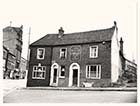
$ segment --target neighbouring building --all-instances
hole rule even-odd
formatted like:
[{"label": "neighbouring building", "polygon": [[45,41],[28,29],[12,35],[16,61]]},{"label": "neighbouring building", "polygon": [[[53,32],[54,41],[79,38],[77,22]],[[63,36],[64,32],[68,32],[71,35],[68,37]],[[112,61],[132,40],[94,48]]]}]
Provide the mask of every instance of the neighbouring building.
[{"label": "neighbouring building", "polygon": [[3,78],[6,79],[11,77],[11,73],[13,69],[14,71],[15,67],[16,61],[15,55],[12,54],[7,48],[3,46]]},{"label": "neighbouring building", "polygon": [[[11,72],[11,76],[13,72],[15,69],[18,73],[19,70],[19,67],[21,58],[22,48],[23,43],[22,40],[22,36],[23,30],[22,32],[23,26],[19,27],[15,27],[9,26],[3,29],[3,46],[6,48],[8,48],[8,52],[12,54],[14,57],[15,55],[15,61],[14,70],[11,70],[10,74]],[[5,72],[9,70],[5,69]]]},{"label": "neighbouring building", "polygon": [[25,58],[21,57],[20,68],[20,78],[23,79],[27,76],[26,75],[27,71],[26,73],[27,69],[26,71],[27,65],[27,60]]},{"label": "neighbouring building", "polygon": [[86,84],[91,84],[91,86],[100,87],[109,86],[113,83],[116,83],[119,79],[122,72],[122,67],[120,55],[119,53],[120,49],[120,44],[118,40],[118,29],[116,23],[117,22],[114,22],[114,26],[110,27],[111,28],[89,31],[83,32],[69,33],[65,34],[63,28],[61,27],[56,34],[48,34],[30,45],[30,54],[29,67],[27,79],[27,87],[39,86],[43,86],[43,87],[47,86],[70,87],[80,87],[88,85]]},{"label": "neighbouring building", "polygon": [[132,87],[136,87],[137,85],[137,64],[132,61],[131,61],[127,59],[125,59],[125,66],[122,77],[123,81],[126,87],[127,86]]},{"label": "neighbouring building", "polygon": [[129,72],[131,75],[131,79],[128,80],[130,81],[131,80],[133,82],[137,82],[137,67],[136,63],[133,62],[127,59],[125,61],[125,70]]},{"label": "neighbouring building", "polygon": [[121,85],[122,84],[123,84],[127,86],[137,86],[137,64],[133,61],[131,61],[127,59],[124,57],[123,48],[123,41],[121,37],[120,42],[120,54],[122,70],[121,72],[122,72],[120,76]]}]

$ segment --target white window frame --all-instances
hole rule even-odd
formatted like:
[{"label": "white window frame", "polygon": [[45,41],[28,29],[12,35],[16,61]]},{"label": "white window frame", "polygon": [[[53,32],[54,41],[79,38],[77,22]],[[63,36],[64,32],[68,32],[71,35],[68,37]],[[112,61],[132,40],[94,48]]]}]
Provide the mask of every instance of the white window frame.
[{"label": "white window frame", "polygon": [[[90,46],[89,55],[90,58],[97,58],[98,56],[98,46],[96,45],[92,46]],[[96,46],[96,54],[93,50],[92,52],[92,48],[95,48]],[[95,54],[95,55],[94,56],[94,54]]]},{"label": "white window frame", "polygon": [[[37,65],[39,66],[33,66],[32,77],[32,79],[45,79],[46,75],[46,66],[45,66]],[[37,69],[38,67],[42,67],[42,69],[45,69],[40,72],[44,73],[44,77],[39,77],[35,76],[34,77],[35,71],[37,75],[38,70]],[[36,69],[34,68],[36,67]]]},{"label": "white window frame", "polygon": [[[62,66],[63,66],[65,65],[61,65],[59,71],[60,71],[59,74],[59,78],[65,78],[65,75],[63,76],[61,76],[61,70]],[[65,73],[66,71],[66,66],[64,72]]]},{"label": "white window frame", "polygon": [[[86,65],[86,78],[88,78],[88,79],[101,79],[101,65]],[[91,66],[96,66],[96,76],[95,77],[92,77],[90,75],[91,74],[91,70],[90,69],[91,69]],[[88,71],[88,67],[90,67],[89,71]],[[98,75],[99,72],[99,75]],[[88,72],[90,72],[88,73]],[[98,71],[97,71],[98,70]]]},{"label": "white window frame", "polygon": [[[37,51],[37,59],[40,59],[40,60],[44,59],[45,55],[45,48],[38,48]],[[43,51],[43,57],[41,58],[39,56],[39,50],[42,49]]]},{"label": "white window frame", "polygon": [[[67,58],[67,48],[60,48],[60,57],[61,59],[65,59]],[[65,57],[63,58],[62,57],[62,49],[65,49],[66,50],[65,53]]]}]

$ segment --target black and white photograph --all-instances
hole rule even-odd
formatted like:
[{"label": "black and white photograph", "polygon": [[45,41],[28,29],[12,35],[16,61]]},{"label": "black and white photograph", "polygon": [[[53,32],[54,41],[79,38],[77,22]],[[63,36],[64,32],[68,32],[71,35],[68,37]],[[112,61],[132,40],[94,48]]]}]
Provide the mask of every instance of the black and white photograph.
[{"label": "black and white photograph", "polygon": [[139,93],[137,92],[139,87],[138,74],[138,33],[139,19],[138,21],[139,13],[139,4],[138,0],[0,0],[0,11],[1,49],[1,57],[0,90],[1,104],[3,105],[18,104],[16,105],[25,104],[36,104],[40,103],[47,104],[56,104],[61,103],[66,104],[77,103],[81,104],[86,103],[87,105],[93,103],[101,104],[106,103],[116,104],[127,103],[138,104],[139,100]]}]

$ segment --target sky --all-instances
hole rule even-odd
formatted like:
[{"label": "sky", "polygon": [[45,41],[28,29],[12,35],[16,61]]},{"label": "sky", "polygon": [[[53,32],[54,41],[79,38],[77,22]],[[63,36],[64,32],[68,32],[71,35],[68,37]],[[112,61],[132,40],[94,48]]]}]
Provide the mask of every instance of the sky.
[{"label": "sky", "polygon": [[26,58],[27,60],[27,53],[29,33],[29,28],[31,28],[30,40],[30,44],[49,33],[58,33],[58,29],[62,26],[66,34],[67,33],[80,32],[100,29],[109,28],[113,26],[115,21],[117,22],[118,30],[118,38],[122,37],[124,41],[124,53],[126,58],[130,60],[131,60],[135,59],[136,63],[138,61],[137,58],[137,35],[137,0],[0,0],[0,27],[1,29],[10,25],[10,21],[12,21],[11,26],[15,27],[19,27],[23,24],[23,48],[22,57]]}]

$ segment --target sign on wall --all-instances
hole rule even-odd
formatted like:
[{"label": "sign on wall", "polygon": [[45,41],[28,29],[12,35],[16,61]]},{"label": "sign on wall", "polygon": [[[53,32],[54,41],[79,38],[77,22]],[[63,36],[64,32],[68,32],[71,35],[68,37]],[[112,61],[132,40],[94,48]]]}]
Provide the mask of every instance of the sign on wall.
[{"label": "sign on wall", "polygon": [[72,47],[71,50],[71,60],[74,61],[80,60],[80,54],[81,48],[78,46],[74,46],[76,47]]}]

